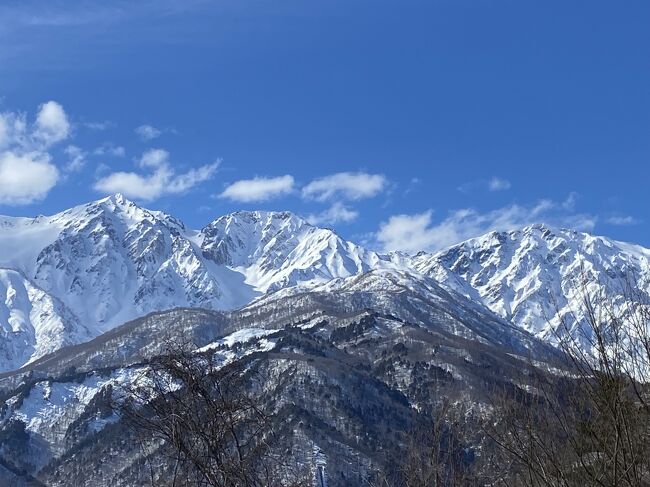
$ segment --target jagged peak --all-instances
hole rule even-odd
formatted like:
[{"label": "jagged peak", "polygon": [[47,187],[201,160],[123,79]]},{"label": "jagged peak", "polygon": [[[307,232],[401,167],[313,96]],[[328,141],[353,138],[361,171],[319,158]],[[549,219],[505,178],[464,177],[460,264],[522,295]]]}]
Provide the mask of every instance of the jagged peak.
[{"label": "jagged peak", "polygon": [[472,240],[492,237],[505,236],[509,236],[521,234],[532,234],[536,233],[549,234],[549,233],[553,234],[566,231],[572,231],[572,230],[554,226],[545,222],[537,222],[518,227],[502,230],[492,230],[482,235],[468,240]]},{"label": "jagged peak", "polygon": [[250,240],[255,240],[263,237],[267,239],[282,235],[281,239],[288,238],[295,238],[306,234],[317,235],[320,240],[324,238],[341,238],[331,230],[313,226],[303,218],[289,211],[237,211],[219,217],[204,227],[200,232],[211,238],[228,235],[235,236],[239,241]]},{"label": "jagged peak", "polygon": [[630,254],[642,259],[650,259],[650,249],[636,244],[619,241],[606,237],[575,229],[555,226],[544,222],[538,222],[511,230],[493,231],[474,237],[440,250],[432,254],[424,254],[420,257],[416,256],[416,261],[432,261],[454,255],[458,252],[483,249],[490,247],[500,247],[508,242],[515,246],[523,245],[527,239],[531,238],[542,242],[550,248],[562,242],[581,252],[593,252],[594,245]]},{"label": "jagged peak", "polygon": [[116,193],[82,205],[77,206],[53,216],[52,219],[71,218],[84,218],[90,215],[106,214],[115,215],[130,222],[138,222],[144,220],[162,222],[168,225],[182,229],[186,228],[180,220],[162,211],[148,209],[127,198],[121,193]]},{"label": "jagged peak", "polygon": [[72,207],[46,218],[53,220],[58,220],[63,218],[80,217],[101,212],[121,212],[125,211],[132,212],[141,212],[144,214],[152,213],[150,211],[137,205],[137,204],[126,198],[120,193],[116,193],[94,201]]},{"label": "jagged peak", "polygon": [[545,222],[534,222],[536,223],[529,224],[524,226],[519,229],[522,231],[526,231],[526,230],[530,231],[539,230],[543,231],[548,230],[553,230],[557,227],[555,227]]},{"label": "jagged peak", "polygon": [[88,204],[98,204],[107,203],[112,204],[118,206],[128,206],[126,207],[138,206],[137,204],[127,198],[121,193],[118,192],[107,196],[94,202]]},{"label": "jagged peak", "polygon": [[556,235],[561,233],[566,234],[566,233],[575,234],[581,233],[588,234],[585,232],[579,232],[578,230],[565,227],[557,226],[553,225],[543,222],[540,222],[527,225],[516,231],[524,233],[536,233],[538,232],[545,236]]},{"label": "jagged peak", "polygon": [[253,210],[241,210],[223,215],[217,218],[207,226],[216,225],[226,223],[230,223],[239,221],[254,224],[272,222],[290,222],[302,226],[311,226],[305,219],[289,211],[275,211]]},{"label": "jagged peak", "polygon": [[481,235],[476,236],[457,243],[435,253],[438,254],[444,253],[451,249],[467,246],[473,246],[477,244],[496,240],[500,243],[503,243],[504,239],[512,239],[517,240],[525,236],[534,235],[539,235],[544,239],[553,238],[559,236],[572,239],[580,236],[584,237],[601,238],[605,240],[610,240],[605,237],[598,237],[586,232],[582,232],[575,229],[554,226],[545,222],[537,222],[520,227],[507,230],[492,230]]}]

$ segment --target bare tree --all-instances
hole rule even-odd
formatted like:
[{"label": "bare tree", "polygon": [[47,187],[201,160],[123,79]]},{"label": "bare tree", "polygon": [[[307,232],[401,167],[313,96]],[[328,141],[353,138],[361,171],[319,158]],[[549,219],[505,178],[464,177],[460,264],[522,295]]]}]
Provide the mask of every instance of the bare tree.
[{"label": "bare tree", "polygon": [[485,431],[502,453],[507,470],[501,481],[509,485],[548,486],[635,486],[650,485],[650,410],[648,400],[650,364],[650,316],[646,295],[627,281],[623,304],[615,305],[604,296],[588,293],[589,279],[584,278],[579,284],[582,300],[581,316],[586,317],[578,330],[569,330],[569,323],[576,323],[576,315],[564,316],[555,334],[567,358],[568,365],[562,374],[543,373],[521,378],[522,387],[514,391],[500,391],[493,396],[494,416],[486,423]]},{"label": "bare tree", "polygon": [[273,439],[272,412],[265,407],[255,383],[256,378],[252,367],[245,368],[237,361],[224,366],[223,359],[213,352],[197,353],[183,340],[176,340],[177,346],[170,341],[164,354],[151,361],[138,379],[124,388],[119,404],[120,413],[142,438],[146,438],[149,448],[146,455],[151,456],[152,444],[157,456],[164,457],[163,464],[168,471],[164,483],[152,469],[150,476],[152,484],[190,485],[206,485],[220,487],[294,486],[307,485],[306,469],[296,466],[274,454],[271,444]]},{"label": "bare tree", "polygon": [[465,408],[453,403],[444,397],[433,409],[431,417],[422,419],[415,428],[404,433],[404,448],[392,471],[381,473],[372,485],[376,487],[466,487],[481,485],[472,471],[472,461],[466,456],[467,426],[467,417]]}]

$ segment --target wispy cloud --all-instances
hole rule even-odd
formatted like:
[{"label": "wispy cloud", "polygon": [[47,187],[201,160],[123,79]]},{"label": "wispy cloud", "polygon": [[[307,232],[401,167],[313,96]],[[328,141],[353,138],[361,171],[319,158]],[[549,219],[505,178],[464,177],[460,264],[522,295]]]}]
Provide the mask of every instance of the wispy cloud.
[{"label": "wispy cloud", "polygon": [[218,169],[220,161],[198,167],[182,174],[176,174],[169,161],[169,153],[162,149],[152,149],[144,153],[138,162],[139,167],[150,170],[150,172],[145,174],[133,172],[115,172],[99,179],[94,186],[95,190],[107,194],[119,192],[130,198],[143,201],[151,201],[168,194],[178,194],[186,192],[199,184],[211,179]]},{"label": "wispy cloud", "polygon": [[338,223],[348,223],[357,219],[359,215],[358,211],[354,210],[339,202],[337,202],[321,213],[308,215],[307,220],[314,225],[332,225]]},{"label": "wispy cloud", "polygon": [[476,190],[487,190],[492,192],[509,190],[511,187],[511,183],[509,180],[495,176],[494,176],[489,179],[480,179],[467,182],[460,185],[457,189],[463,193],[469,193]]},{"label": "wispy cloud", "polygon": [[294,179],[290,174],[278,177],[258,177],[251,179],[237,181],[229,185],[218,197],[244,203],[265,201],[292,193],[294,185]]},{"label": "wispy cloud", "polygon": [[566,210],[566,201],[556,202],[549,200],[542,200],[533,206],[511,205],[487,212],[480,212],[474,209],[460,209],[451,212],[440,221],[434,223],[432,210],[416,214],[406,214],[394,215],[381,224],[375,236],[378,245],[385,250],[400,250],[413,253],[420,251],[435,251],[493,230],[509,230],[540,222],[544,222],[554,225],[589,231],[593,229],[598,218],[592,214],[570,212]]},{"label": "wispy cloud", "polygon": [[151,125],[147,124],[143,124],[134,129],[135,133],[144,141],[150,141],[157,138],[162,134],[161,130]]},{"label": "wispy cloud", "polygon": [[85,166],[87,153],[79,147],[74,145],[69,145],[63,150],[68,157],[68,161],[65,167],[66,172],[75,172],[79,171]]},{"label": "wispy cloud", "polygon": [[488,183],[488,189],[491,191],[501,191],[510,189],[511,185],[510,181],[500,178],[496,177],[492,177]]},{"label": "wispy cloud", "polygon": [[62,28],[88,25],[109,24],[125,21],[136,18],[144,18],[154,16],[166,16],[198,9],[209,4],[208,0],[143,0],[136,2],[125,0],[115,0],[111,2],[90,2],[83,0],[69,0],[65,2],[43,2],[31,0],[22,1],[0,6],[0,15],[6,24],[16,27],[57,27]]},{"label": "wispy cloud", "polygon": [[569,194],[565,200],[563,201],[561,205],[564,210],[569,211],[573,211],[580,196],[576,191],[569,193]]},{"label": "wispy cloud", "polygon": [[353,173],[351,172],[342,172],[314,180],[302,188],[302,194],[305,198],[323,202],[337,199],[356,200],[373,197],[380,193],[386,187],[387,181],[384,175],[378,174],[370,174],[362,172]]},{"label": "wispy cloud", "polygon": [[113,124],[115,123],[108,121],[95,121],[93,122],[85,122],[84,121],[83,126],[90,130],[99,132],[107,130],[115,125]]},{"label": "wispy cloud", "polygon": [[118,157],[123,157],[126,155],[126,151],[124,147],[115,145],[111,143],[105,143],[98,147],[93,150],[93,154],[99,156],[104,156],[108,155]]},{"label": "wispy cloud", "polygon": [[628,226],[635,225],[640,223],[640,221],[633,217],[634,216],[612,216],[606,219],[606,222],[612,225],[619,226]]},{"label": "wispy cloud", "polygon": [[[78,64],[80,55],[85,55],[88,47],[111,44],[112,49],[120,45],[124,48],[130,48],[139,38],[169,42],[186,42],[192,32],[185,31],[181,34],[176,34],[163,26],[171,17],[224,8],[223,3],[209,0],[112,0],[108,2],[85,0],[46,1],[38,0],[0,1],[0,61],[5,69],[15,66],[27,66],[31,69],[53,69],[72,68]],[[114,35],[119,28],[122,35]],[[86,61],[92,62],[92,58],[86,57]]]}]

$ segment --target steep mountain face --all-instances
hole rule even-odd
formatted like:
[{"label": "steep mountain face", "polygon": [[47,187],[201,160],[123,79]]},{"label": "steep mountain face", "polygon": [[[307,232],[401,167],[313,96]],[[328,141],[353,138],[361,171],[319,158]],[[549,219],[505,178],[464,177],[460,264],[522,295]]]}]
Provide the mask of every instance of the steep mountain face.
[{"label": "steep mountain face", "polygon": [[[430,415],[441,398],[464,402],[470,411],[487,407],[487,395],[492,388],[516,387],[522,374],[536,373],[530,359],[545,369],[559,364],[555,350],[456,293],[446,291],[432,281],[399,271],[375,271],[317,286],[279,290],[239,310],[227,312],[181,309],[153,314],[118,327],[86,343],[68,347],[28,364],[23,370],[0,375],[0,436],[3,440],[0,462],[8,472],[0,472],[0,480],[36,478],[47,485],[142,485],[150,474],[145,452],[155,456],[162,480],[172,465],[160,464],[159,443],[135,436],[109,404],[120,397],[122,387],[133,383],[145,372],[152,357],[164,351],[166,337],[185,336],[199,354],[212,354],[225,365],[240,362],[264,377],[263,400],[273,411],[279,451],[288,452],[315,473],[320,466],[330,486],[366,485],[375,473],[392,465],[403,447],[399,433],[410,429]],[[478,450],[466,450],[470,459]]]},{"label": "steep mountain face", "polygon": [[217,282],[199,257],[191,242],[184,237],[182,224],[161,213],[145,210],[117,195],[107,199],[62,213],[53,218],[64,223],[56,239],[39,252],[32,272],[34,280],[47,291],[65,301],[84,323],[99,331],[109,329],[139,314],[175,304],[202,305],[212,306],[223,303],[225,297]]},{"label": "steep mountain face", "polygon": [[306,282],[323,282],[335,278],[359,274],[374,269],[394,266],[390,259],[342,239],[330,230],[312,226],[302,219],[288,212],[238,212],[217,219],[202,230],[203,240],[201,245],[204,255],[216,263],[229,266],[239,270],[246,276],[246,282],[263,292],[271,291]]},{"label": "steep mountain face", "polygon": [[434,255],[421,254],[413,258],[412,266],[419,272],[487,307],[500,316],[543,339],[553,342],[557,340],[557,329],[564,330],[564,324],[576,338],[584,334],[579,328],[585,324],[584,299],[586,295],[596,304],[603,300],[621,310],[631,297],[627,293],[631,289],[650,298],[650,250],[642,247],[574,231],[554,229],[544,225],[533,225],[516,231],[506,232],[495,232],[461,243]]},{"label": "steep mountain face", "polygon": [[[13,336],[7,336],[6,348],[11,348],[1,366],[5,371],[25,359],[33,360],[65,344],[86,340],[127,320],[154,310],[182,306],[220,307],[230,305],[231,296],[225,292],[196,247],[185,235],[183,225],[167,215],[142,209],[120,196],[116,196],[78,207],[53,216],[30,219],[3,219],[0,228],[0,264],[24,276],[28,286],[41,292],[26,292],[21,310],[30,320],[14,321]],[[62,323],[54,333],[52,323]],[[47,312],[36,312],[43,306],[48,306]],[[51,330],[48,336],[38,330]]]},{"label": "steep mountain face", "polygon": [[18,271],[0,268],[0,362],[8,369],[17,368],[41,355],[55,351],[64,346],[89,340],[93,335],[78,320],[75,315],[60,301],[40,288]]},{"label": "steep mountain face", "polygon": [[627,277],[643,292],[650,293],[650,250],[581,233],[536,225],[513,232],[490,233],[433,255],[422,253],[412,257],[401,253],[382,255],[342,239],[331,230],[316,227],[288,212],[238,212],[218,218],[201,230],[191,230],[169,215],[141,208],[119,194],[48,217],[26,218],[0,217],[0,291],[5,303],[0,308],[0,329],[4,335],[0,350],[0,371],[13,369],[63,346],[90,339],[126,321],[151,312],[181,307],[197,307],[219,310],[234,310],[270,292],[292,288],[304,290],[314,286],[329,289],[341,280],[374,271],[399,271],[409,274],[413,285],[429,286],[422,276],[432,279],[448,290],[458,292],[525,330],[552,342],[560,320],[567,320],[570,329],[577,334],[583,318],[580,314],[583,287],[575,285],[582,277],[589,276],[588,293],[593,297],[601,295],[622,307],[627,301],[620,288]]},{"label": "steep mountain face", "polygon": [[[0,326],[11,331],[5,338],[0,370],[10,370],[68,343],[78,343],[134,318],[151,312],[179,307],[201,307],[211,309],[233,309],[250,302],[254,297],[271,290],[306,282],[320,282],[336,277],[346,277],[372,268],[390,265],[388,260],[341,239],[329,230],[316,228],[290,213],[256,212],[240,212],[220,218],[200,231],[186,229],[182,223],[163,213],[143,209],[118,194],[110,197],[51,216],[31,219],[2,217],[0,221],[0,266],[23,275],[27,284],[18,287],[40,289],[40,293],[24,291],[22,300],[8,297],[6,306],[12,310],[0,316]],[[31,316],[30,320],[9,319],[10,313]],[[47,300],[47,313],[38,312]],[[52,323],[59,323],[55,333]]]}]

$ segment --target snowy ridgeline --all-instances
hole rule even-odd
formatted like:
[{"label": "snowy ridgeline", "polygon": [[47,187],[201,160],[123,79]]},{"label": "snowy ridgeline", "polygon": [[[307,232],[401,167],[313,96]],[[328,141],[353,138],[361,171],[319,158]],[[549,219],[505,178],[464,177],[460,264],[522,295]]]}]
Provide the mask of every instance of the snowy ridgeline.
[{"label": "snowy ridgeline", "polygon": [[218,218],[201,230],[188,229],[178,220],[166,214],[141,208],[118,194],[50,217],[24,218],[0,217],[0,370],[11,370],[64,346],[85,341],[134,318],[151,312],[179,307],[201,307],[211,309],[235,309],[271,292],[291,288],[302,291],[325,286],[335,289],[339,280],[378,270],[409,275],[416,279],[432,278],[448,289],[466,296],[533,334],[552,341],[552,330],[562,318],[568,318],[573,329],[580,325],[581,286],[576,285],[586,271],[591,283],[586,290],[594,296],[601,294],[623,306],[622,282],[631,275],[639,289],[647,293],[650,280],[650,251],[641,247],[576,232],[535,225],[517,231],[486,234],[435,254],[406,255],[401,253],[379,254],[342,239],[329,229],[315,227],[287,212],[238,212]]}]

